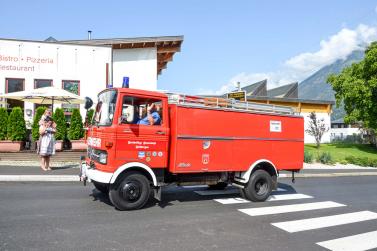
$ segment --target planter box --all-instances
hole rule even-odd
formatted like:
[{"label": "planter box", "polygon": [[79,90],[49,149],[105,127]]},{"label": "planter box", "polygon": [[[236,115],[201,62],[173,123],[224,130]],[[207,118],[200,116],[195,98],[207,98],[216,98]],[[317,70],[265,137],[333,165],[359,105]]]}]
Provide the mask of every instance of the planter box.
[{"label": "planter box", "polygon": [[55,151],[62,151],[63,149],[63,141],[61,140],[56,140],[55,143]]},{"label": "planter box", "polygon": [[22,149],[24,141],[0,141],[0,152],[18,152]]},{"label": "planter box", "polygon": [[87,149],[87,143],[86,145],[85,140],[70,140],[71,144],[71,149],[75,151],[86,151]]}]

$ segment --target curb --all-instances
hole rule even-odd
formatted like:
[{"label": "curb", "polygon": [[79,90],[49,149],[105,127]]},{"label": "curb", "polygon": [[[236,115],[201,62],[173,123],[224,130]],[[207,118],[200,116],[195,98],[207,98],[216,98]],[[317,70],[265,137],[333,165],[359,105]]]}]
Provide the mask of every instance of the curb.
[{"label": "curb", "polygon": [[[0,182],[80,182],[78,175],[0,175]],[[328,178],[335,177],[341,177],[364,176],[377,176],[377,172],[358,172],[356,173],[330,173],[308,174],[295,174],[295,178],[313,178],[324,177]],[[291,178],[291,174],[280,174],[279,177],[282,178]]]},{"label": "curb", "polygon": [[[327,173],[309,174],[295,174],[295,178],[307,178],[326,177],[338,177],[357,176],[377,176],[377,172],[355,172],[351,173],[349,172],[347,173]],[[282,178],[290,178],[293,176],[290,174],[280,174],[279,177]]]}]

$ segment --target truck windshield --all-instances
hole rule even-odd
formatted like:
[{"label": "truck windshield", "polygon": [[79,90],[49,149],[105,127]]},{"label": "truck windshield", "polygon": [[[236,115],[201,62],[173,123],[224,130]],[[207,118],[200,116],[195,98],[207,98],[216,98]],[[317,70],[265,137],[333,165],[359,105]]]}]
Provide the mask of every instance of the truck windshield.
[{"label": "truck windshield", "polygon": [[109,90],[111,91],[106,91],[102,93],[98,96],[98,103],[96,107],[96,111],[94,117],[94,124],[98,126],[107,126],[111,125],[114,117],[114,114],[116,105],[117,95],[117,91],[115,90]]}]

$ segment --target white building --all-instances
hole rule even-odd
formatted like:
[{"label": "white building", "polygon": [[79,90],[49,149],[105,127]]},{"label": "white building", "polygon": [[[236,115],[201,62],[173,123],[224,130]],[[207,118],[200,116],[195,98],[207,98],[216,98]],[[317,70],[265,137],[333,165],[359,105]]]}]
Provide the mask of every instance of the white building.
[{"label": "white building", "polygon": [[[98,93],[109,85],[121,88],[124,76],[129,78],[129,87],[141,89],[152,90],[157,90],[157,77],[172,59],[174,54],[179,51],[183,40],[183,36],[172,36],[169,37],[127,38],[115,39],[104,39],[61,41],[57,41],[51,38],[45,41],[39,41],[4,39],[0,39],[0,93],[7,93],[49,86],[54,86],[68,90],[83,97],[87,96],[95,100]],[[11,108],[20,105],[24,110],[26,120],[31,121],[37,105],[27,102],[0,99],[0,106]],[[68,116],[73,105],[62,105]],[[82,116],[86,115],[84,109],[81,107]]]},{"label": "white building", "polygon": [[358,124],[346,124],[343,119],[338,119],[331,122],[331,130],[330,128],[331,141],[335,141],[340,140],[340,141],[345,140],[349,137],[351,136],[362,135],[362,131],[360,129]]}]

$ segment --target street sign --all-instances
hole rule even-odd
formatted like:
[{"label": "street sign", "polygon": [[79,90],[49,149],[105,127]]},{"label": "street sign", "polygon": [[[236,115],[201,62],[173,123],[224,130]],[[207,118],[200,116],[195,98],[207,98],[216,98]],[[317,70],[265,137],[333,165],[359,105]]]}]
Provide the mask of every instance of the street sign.
[{"label": "street sign", "polygon": [[227,94],[227,96],[229,99],[233,99],[241,101],[246,101],[246,92],[244,91],[240,91],[236,92],[232,92]]}]

